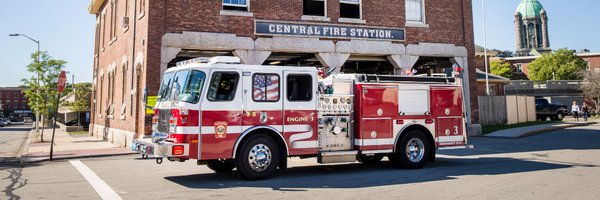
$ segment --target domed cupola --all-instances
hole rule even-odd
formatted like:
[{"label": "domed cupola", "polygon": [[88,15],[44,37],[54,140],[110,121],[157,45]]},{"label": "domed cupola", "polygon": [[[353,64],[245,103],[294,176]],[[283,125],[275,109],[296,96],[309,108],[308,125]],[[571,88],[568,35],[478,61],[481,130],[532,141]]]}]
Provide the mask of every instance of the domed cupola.
[{"label": "domed cupola", "polygon": [[541,12],[544,11],[545,13],[543,6],[536,0],[522,0],[518,7],[516,12],[520,14],[522,18],[534,18],[539,17],[541,16]]},{"label": "domed cupola", "polygon": [[538,0],[521,0],[521,1],[516,10],[514,18],[516,34],[516,45],[517,49],[516,52],[517,56],[528,56],[551,51],[548,36],[548,20],[546,11]]}]

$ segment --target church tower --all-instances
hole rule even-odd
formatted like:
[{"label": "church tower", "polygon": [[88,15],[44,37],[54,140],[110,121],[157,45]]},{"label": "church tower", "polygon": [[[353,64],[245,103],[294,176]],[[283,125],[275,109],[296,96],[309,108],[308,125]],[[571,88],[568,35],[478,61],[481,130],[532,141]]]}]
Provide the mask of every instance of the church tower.
[{"label": "church tower", "polygon": [[542,53],[546,53],[551,52],[548,35],[548,20],[546,12],[541,4],[536,0],[522,0],[515,13],[515,17],[514,21],[516,33],[516,56],[523,56],[538,55]]}]

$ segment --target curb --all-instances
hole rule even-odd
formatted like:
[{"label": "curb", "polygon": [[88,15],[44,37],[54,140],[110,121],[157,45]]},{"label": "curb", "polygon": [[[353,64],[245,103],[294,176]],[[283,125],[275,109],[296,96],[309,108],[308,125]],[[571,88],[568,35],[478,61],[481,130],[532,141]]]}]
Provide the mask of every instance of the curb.
[{"label": "curb", "polygon": [[31,144],[32,138],[35,131],[33,128],[28,134],[25,140],[16,156],[17,160],[19,160],[21,164],[25,163],[25,162],[28,158],[27,156],[29,152],[29,148]]},{"label": "curb", "polygon": [[[74,159],[87,158],[95,158],[102,157],[119,156],[126,155],[139,154],[136,152],[129,152],[125,153],[121,153],[101,154],[93,154],[87,155],[73,156],[57,157],[53,157],[53,161],[62,160]],[[21,163],[37,163],[42,162],[49,161],[49,157],[43,157],[45,158],[41,158],[32,160],[28,158],[27,159],[23,159],[22,158]]]},{"label": "curb", "polygon": [[529,131],[525,132],[522,134],[516,137],[517,138],[521,138],[536,135],[545,132],[558,130],[562,130],[562,129],[575,127],[593,125],[591,124],[596,124],[599,122],[586,122],[588,123],[572,124],[567,124],[563,126],[550,127],[537,130]]}]

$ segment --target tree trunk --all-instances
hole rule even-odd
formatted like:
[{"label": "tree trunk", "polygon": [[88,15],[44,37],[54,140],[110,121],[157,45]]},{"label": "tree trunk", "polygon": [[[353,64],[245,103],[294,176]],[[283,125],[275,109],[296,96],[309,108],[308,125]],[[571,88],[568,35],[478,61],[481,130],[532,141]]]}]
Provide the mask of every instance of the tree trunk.
[{"label": "tree trunk", "polygon": [[41,136],[40,141],[43,142],[44,142],[44,129],[45,125],[44,118],[45,120],[44,115],[41,115],[41,127],[40,125],[41,131]]},{"label": "tree trunk", "polygon": [[81,113],[77,112],[78,127],[78,132],[82,131],[80,129],[81,125],[80,118],[80,114]]}]

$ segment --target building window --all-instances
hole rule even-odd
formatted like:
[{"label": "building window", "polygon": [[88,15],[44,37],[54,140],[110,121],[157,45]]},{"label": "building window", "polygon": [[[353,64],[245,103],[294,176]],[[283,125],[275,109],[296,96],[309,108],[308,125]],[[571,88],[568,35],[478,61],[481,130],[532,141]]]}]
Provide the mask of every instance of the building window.
[{"label": "building window", "polygon": [[249,8],[248,0],[223,0],[223,10],[227,10],[242,11],[249,11],[248,6]]},{"label": "building window", "polygon": [[139,3],[140,1],[139,6],[139,12],[138,12],[141,16],[139,17],[143,16],[143,14],[145,10],[146,4],[146,0],[140,0]]},{"label": "building window", "polygon": [[522,64],[516,64],[516,70],[517,74],[522,74],[523,73],[522,68]]},{"label": "building window", "polygon": [[584,61],[584,64],[586,71],[590,71],[590,66],[589,61]]},{"label": "building window", "polygon": [[279,101],[280,93],[280,88],[279,75],[275,74],[255,74],[253,77],[253,100],[257,102],[275,102]]},{"label": "building window", "polygon": [[303,13],[304,15],[317,16],[326,16],[326,0],[304,0],[303,8],[304,12]]},{"label": "building window", "polygon": [[110,6],[111,4],[110,19],[110,23],[111,21],[110,27],[109,38],[111,41],[111,42],[115,40],[116,39],[117,21],[117,4],[118,4],[117,0],[112,0]]},{"label": "building window", "polygon": [[307,74],[298,74],[294,75],[288,75],[287,78],[287,93],[286,93],[288,101],[308,101],[312,100],[312,76]]},{"label": "building window", "polygon": [[124,62],[122,66],[122,76],[121,93],[121,100],[122,105],[121,114],[123,114],[126,112],[125,109],[126,104],[125,101],[126,89],[125,89],[127,77],[127,62]]},{"label": "building window", "polygon": [[497,95],[496,90],[496,85],[490,85],[488,86],[489,90],[489,94],[487,95],[495,96],[493,95]]},{"label": "building window", "polygon": [[340,0],[340,17],[343,18],[348,18],[361,19],[361,1],[363,0]]},{"label": "building window", "polygon": [[207,98],[210,101],[232,101],[235,96],[235,92],[239,78],[239,74],[235,72],[215,72],[212,77],[209,87]]},{"label": "building window", "polygon": [[424,6],[424,0],[406,0],[405,8],[406,10],[406,21],[408,22],[412,22],[425,23]]},{"label": "building window", "polygon": [[106,14],[104,13],[103,12],[101,21],[102,25],[102,51],[104,50],[106,41],[106,36],[105,38],[106,32]]}]

